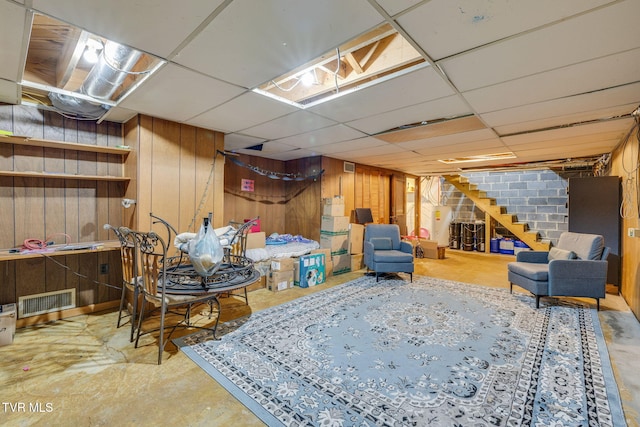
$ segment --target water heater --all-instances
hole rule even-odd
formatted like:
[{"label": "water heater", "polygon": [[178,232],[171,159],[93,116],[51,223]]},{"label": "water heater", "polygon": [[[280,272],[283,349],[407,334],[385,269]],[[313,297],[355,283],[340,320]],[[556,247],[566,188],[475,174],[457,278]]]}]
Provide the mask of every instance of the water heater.
[{"label": "water heater", "polygon": [[429,231],[431,240],[435,240],[438,242],[438,246],[449,246],[449,226],[452,220],[452,212],[451,207],[438,205],[427,204],[423,204],[421,214],[421,226],[425,228]]}]

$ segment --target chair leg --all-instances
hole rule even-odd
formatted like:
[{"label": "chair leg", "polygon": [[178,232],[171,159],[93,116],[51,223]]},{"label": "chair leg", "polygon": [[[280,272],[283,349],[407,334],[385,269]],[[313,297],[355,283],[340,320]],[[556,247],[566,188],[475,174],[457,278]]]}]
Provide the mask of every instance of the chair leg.
[{"label": "chair leg", "polygon": [[597,306],[597,311],[601,310],[600,309],[600,299],[598,298],[596,298]]},{"label": "chair leg", "polygon": [[139,339],[141,334],[142,327],[142,323],[144,316],[145,306],[144,301],[140,309],[140,313],[138,319],[137,333],[135,342],[134,347],[137,348],[138,346]]},{"label": "chair leg", "polygon": [[376,282],[380,281],[379,280],[379,273],[377,272],[375,272],[376,276]]},{"label": "chair leg", "polygon": [[513,283],[510,282],[510,294],[512,294],[513,287]]},{"label": "chair leg", "polygon": [[123,287],[122,291],[118,317],[117,323],[117,327],[118,329],[121,325],[122,313],[124,307],[124,303],[125,299],[126,289],[123,284]]},{"label": "chair leg", "polygon": [[540,295],[536,295],[536,308],[539,308],[539,304],[541,296]]},{"label": "chair leg", "polygon": [[136,319],[138,307],[139,291],[137,287],[134,290],[133,296],[134,300],[133,301],[133,305],[131,317],[131,325],[130,338],[130,342],[134,342],[133,341],[136,325]]},{"label": "chair leg", "polygon": [[410,281],[412,284],[412,273],[408,273],[410,274]]}]

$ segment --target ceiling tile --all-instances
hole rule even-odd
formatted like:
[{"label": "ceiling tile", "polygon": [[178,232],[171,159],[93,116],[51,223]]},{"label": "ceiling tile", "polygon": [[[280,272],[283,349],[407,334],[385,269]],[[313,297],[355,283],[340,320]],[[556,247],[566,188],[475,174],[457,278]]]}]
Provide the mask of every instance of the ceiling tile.
[{"label": "ceiling tile", "polygon": [[[599,91],[525,105],[508,109],[482,114],[483,120],[501,134],[514,133],[520,131],[590,120],[606,117],[612,117],[620,114],[628,108],[629,104],[634,105],[640,100],[640,83],[634,83]],[[630,108],[625,113],[630,113],[634,108]]]},{"label": "ceiling tile", "polygon": [[347,122],[413,105],[448,96],[454,93],[453,89],[440,77],[432,67],[426,67],[398,77],[393,78],[382,84],[373,85],[361,90],[307,109],[340,122]]},{"label": "ceiling tile", "polygon": [[242,133],[270,140],[278,139],[311,131],[336,124],[334,121],[319,116],[306,111],[297,111],[297,112],[284,116],[263,124],[244,130]]},{"label": "ceiling tile", "polygon": [[137,111],[124,108],[120,107],[111,107],[107,112],[102,118],[102,120],[117,122],[123,123],[129,120],[137,115],[138,113]]},{"label": "ceiling tile", "polygon": [[249,91],[227,102],[201,114],[187,121],[193,125],[216,129],[225,132],[237,132],[297,111],[296,107],[272,99]]},{"label": "ceiling tile", "polygon": [[0,102],[11,104],[20,104],[21,98],[21,86],[15,83],[5,80],[0,79]]},{"label": "ceiling tile", "polygon": [[321,146],[338,142],[360,138],[366,136],[366,135],[345,125],[336,125],[321,129],[277,140],[279,142],[313,151]]},{"label": "ceiling tile", "polygon": [[559,2],[552,0],[524,1],[516,2],[508,0],[481,1],[473,0],[461,0],[453,2],[449,0],[432,0],[398,18],[398,22],[419,45],[434,59],[441,59],[483,45],[556,21],[560,20],[610,2],[606,0],[570,0]]},{"label": "ceiling tile", "polygon": [[640,74],[640,48],[629,51],[561,68],[467,92],[463,94],[475,110],[480,113],[495,111],[518,106],[605,89],[637,81]]},{"label": "ceiling tile", "polygon": [[0,79],[2,79],[18,82],[22,81],[23,54],[26,58],[26,37],[25,30],[27,15],[26,10],[21,7],[12,4],[8,2],[0,2],[0,40],[2,40],[2,47],[0,50]]},{"label": "ceiling tile", "polygon": [[446,146],[438,146],[414,150],[415,152],[424,156],[430,160],[446,159],[456,157],[464,157],[468,156],[492,154],[508,151],[504,144],[499,139],[495,138],[494,139],[482,140]]},{"label": "ceiling tile", "polygon": [[169,118],[181,122],[193,117],[242,93],[243,89],[194,72],[173,64],[167,64],[144,82],[141,86],[120,103],[122,107],[135,110],[162,118]]},{"label": "ceiling tile", "polygon": [[232,133],[224,136],[224,144],[225,150],[233,151],[248,147],[254,146],[264,142],[264,139],[249,136],[240,134]]},{"label": "ceiling tile", "polygon": [[68,22],[95,34],[103,36],[109,39],[165,58],[183,42],[222,2],[221,0],[189,0],[187,8],[183,2],[147,0],[112,0],[108,1],[96,0],[58,0],[53,2],[45,0],[33,0],[34,9]]},{"label": "ceiling tile", "polygon": [[368,134],[374,134],[405,125],[444,118],[463,116],[471,113],[470,109],[460,96],[455,95],[390,111],[347,122],[349,126],[360,130]]},{"label": "ceiling tile", "polygon": [[375,0],[389,15],[393,16],[399,13],[424,1],[425,0]]},{"label": "ceiling tile", "polygon": [[431,138],[399,143],[398,145],[405,149],[418,151],[427,149],[431,147],[446,146],[452,146],[458,144],[466,143],[474,141],[482,141],[496,138],[495,133],[489,129],[483,129],[471,131],[439,136]]},{"label": "ceiling tile", "polygon": [[370,137],[362,138],[325,145],[317,147],[317,151],[326,154],[334,154],[342,152],[348,152],[368,150],[377,147],[388,145],[386,142]]},{"label": "ceiling tile", "polygon": [[382,22],[382,16],[365,0],[353,0],[341,2],[319,2],[311,0],[290,1],[286,0],[256,1],[248,0],[234,0],[208,26],[183,49],[175,61],[221,79],[249,88],[253,88],[326,52]]},{"label": "ceiling tile", "polygon": [[636,22],[640,12],[640,3],[636,0],[628,0],[556,24],[471,51],[445,60],[439,63],[456,87],[462,92],[542,72],[640,47],[640,26]]}]

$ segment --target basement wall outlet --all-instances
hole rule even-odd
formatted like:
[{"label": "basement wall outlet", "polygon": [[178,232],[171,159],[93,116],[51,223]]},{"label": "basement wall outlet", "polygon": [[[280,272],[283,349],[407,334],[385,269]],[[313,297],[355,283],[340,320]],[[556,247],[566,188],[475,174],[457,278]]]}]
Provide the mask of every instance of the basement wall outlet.
[{"label": "basement wall outlet", "polygon": [[628,228],[628,237],[640,237],[640,228]]}]

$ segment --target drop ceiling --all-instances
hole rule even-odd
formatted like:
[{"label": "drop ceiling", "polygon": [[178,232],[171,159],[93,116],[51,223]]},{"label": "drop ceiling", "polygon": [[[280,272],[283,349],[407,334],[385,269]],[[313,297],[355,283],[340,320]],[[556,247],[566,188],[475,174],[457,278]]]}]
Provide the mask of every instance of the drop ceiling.
[{"label": "drop ceiling", "polygon": [[[634,124],[631,114],[640,103],[640,1],[566,0],[511,1],[507,0],[330,0],[321,2],[306,0],[192,0],[188,2],[65,0],[0,1],[0,103],[26,104],[25,70],[34,16],[53,18],[91,34],[140,51],[160,64],[157,70],[114,101],[114,105],[99,119],[123,122],[139,113],[224,132],[226,150],[285,161],[319,155],[421,175],[438,174],[466,168],[490,167],[511,162],[518,165],[577,158],[594,158],[613,151]],[[299,107],[257,94],[254,90],[382,26],[393,28],[423,60],[423,66],[408,69],[398,75],[378,79],[377,84],[359,84],[355,90],[322,103]],[[438,160],[511,153],[516,157],[453,165]],[[389,51],[377,51],[376,56],[390,55]],[[259,145],[263,150],[247,149]]]}]

